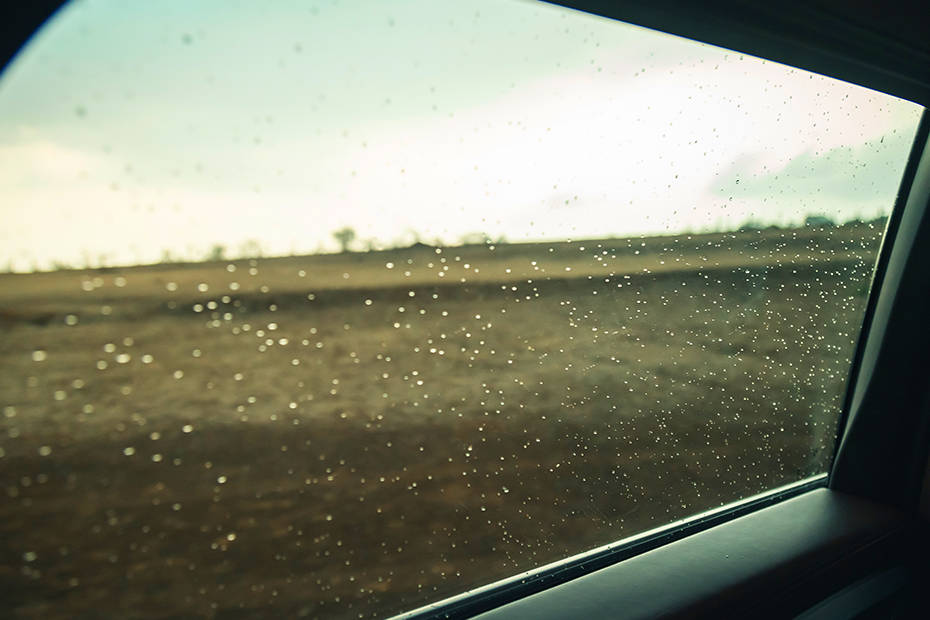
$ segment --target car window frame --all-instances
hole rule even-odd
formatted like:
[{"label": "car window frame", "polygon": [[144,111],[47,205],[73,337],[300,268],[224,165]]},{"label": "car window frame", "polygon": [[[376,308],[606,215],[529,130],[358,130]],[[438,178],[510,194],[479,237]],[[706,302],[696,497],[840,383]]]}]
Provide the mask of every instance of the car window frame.
[{"label": "car window frame", "polygon": [[[860,401],[848,398],[844,410],[853,411],[840,428],[838,452],[829,476],[796,485],[797,493],[774,494],[745,511],[739,502],[719,509],[713,521],[699,519],[670,528],[660,546],[634,540],[625,557],[606,567],[595,566],[575,579],[515,597],[503,603],[481,590],[400,616],[404,618],[462,618],[478,616],[496,620],[596,615],[611,609],[629,618],[717,616],[789,617],[805,612],[837,594],[835,604],[843,605],[840,591],[870,577],[877,570],[902,571],[910,577],[902,588],[927,577],[913,563],[920,562],[926,533],[918,514],[927,461],[928,390],[926,382],[910,386],[900,410],[914,415],[890,417],[880,399]],[[899,281],[926,272],[930,239],[930,112],[923,113],[889,227],[897,227],[897,234],[884,241],[870,293],[871,311],[857,345],[857,364],[852,368],[850,393],[876,391],[881,395],[906,386],[910,378],[892,368],[879,372],[861,362],[871,348],[886,356],[902,356],[905,368],[927,358],[929,335],[916,342],[900,330],[889,343],[887,326],[907,317],[924,317],[930,309],[930,294],[899,298]],[[898,461],[881,458],[889,444],[901,450]],[[740,565],[729,558],[755,557],[758,561]],[[864,608],[880,601],[867,596],[858,601]],[[880,597],[887,592],[878,587],[869,596]],[[645,570],[651,577],[645,580],[640,577]],[[779,556],[788,547],[793,552]]]},{"label": "car window frame", "polygon": [[[919,368],[924,360],[916,346],[899,331],[890,342],[886,328],[906,316],[921,317],[930,306],[926,295],[902,299],[898,286],[905,277],[920,273],[924,248],[930,247],[930,223],[925,215],[930,198],[930,110],[930,76],[901,69],[909,62],[919,62],[924,55],[875,34],[859,45],[845,43],[863,32],[845,23],[835,24],[830,13],[800,6],[798,14],[782,7],[768,9],[731,1],[715,1],[700,5],[674,0],[653,3],[555,0],[550,3],[689,38],[841,79],[925,106],[874,268],[866,310],[849,372],[830,475],[796,484],[793,491],[783,488],[751,499],[748,506],[739,501],[713,512],[712,518],[706,513],[647,534],[615,543],[616,553],[610,557],[601,549],[569,559],[402,614],[398,618],[467,618],[500,607],[503,613],[491,613],[489,617],[515,618],[552,609],[565,613],[557,597],[538,595],[548,588],[581,591],[584,580],[607,567],[616,568],[617,588],[598,604],[635,596],[623,588],[623,563],[693,536],[725,528],[755,513],[762,514],[793,498],[815,497],[819,492],[831,493],[832,502],[843,503],[848,495],[898,512],[890,525],[876,526],[875,539],[888,539],[899,530],[911,532],[926,477],[930,432],[929,391],[892,368],[877,373],[877,359],[900,358],[899,366]],[[902,410],[913,412],[903,424],[896,422],[892,439],[881,431],[891,425],[881,399],[911,381]],[[814,44],[810,39],[830,29],[838,35]],[[811,602],[821,594],[815,586],[803,601]],[[891,451],[900,458],[883,462],[878,457]],[[528,608],[518,603],[541,598],[544,602]],[[849,518],[859,509],[846,506],[839,511]],[[687,609],[668,607],[667,613],[687,613]],[[566,593],[561,598],[570,601],[574,594]]]}]

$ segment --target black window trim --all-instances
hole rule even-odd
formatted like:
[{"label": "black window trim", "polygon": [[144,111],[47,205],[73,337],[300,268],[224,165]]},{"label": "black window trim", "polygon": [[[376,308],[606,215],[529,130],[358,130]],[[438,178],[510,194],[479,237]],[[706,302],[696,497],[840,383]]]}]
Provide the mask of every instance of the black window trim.
[{"label": "black window trim", "polygon": [[411,620],[425,618],[468,618],[508,603],[567,582],[678,540],[813,490],[826,488],[828,475],[823,473],[675,521],[658,527],[524,572],[394,616],[394,620]]},{"label": "black window trim", "polygon": [[[902,572],[909,581],[913,571],[906,552],[916,537],[914,523],[897,509],[820,487],[626,559],[618,563],[529,596],[522,597],[476,616],[484,620],[553,620],[565,618],[792,618],[825,602],[849,586],[889,570]],[[866,597],[859,612],[879,601]],[[830,618],[856,616],[828,614]],[[432,617],[467,617],[437,614]],[[879,590],[870,596],[886,595]]]}]

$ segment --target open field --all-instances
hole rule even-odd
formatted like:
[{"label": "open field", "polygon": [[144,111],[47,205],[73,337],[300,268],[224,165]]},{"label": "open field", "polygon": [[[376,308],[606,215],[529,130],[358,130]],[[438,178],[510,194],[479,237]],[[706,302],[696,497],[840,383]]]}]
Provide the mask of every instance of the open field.
[{"label": "open field", "polygon": [[0,493],[0,597],[3,616],[19,618],[124,617],[378,617],[417,606],[754,493],[824,471],[831,458],[839,408],[881,230],[862,225],[834,228],[438,249],[423,247],[387,252],[0,276]]}]

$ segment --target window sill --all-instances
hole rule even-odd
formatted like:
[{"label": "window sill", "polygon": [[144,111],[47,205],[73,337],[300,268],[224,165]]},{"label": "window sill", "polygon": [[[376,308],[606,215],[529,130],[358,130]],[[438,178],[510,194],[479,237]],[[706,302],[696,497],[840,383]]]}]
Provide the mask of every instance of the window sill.
[{"label": "window sill", "polygon": [[644,618],[732,614],[736,613],[768,616],[796,615],[869,572],[906,562],[907,550],[912,545],[916,521],[903,513],[835,491],[821,488],[738,518],[482,614],[481,619],[596,617]]}]

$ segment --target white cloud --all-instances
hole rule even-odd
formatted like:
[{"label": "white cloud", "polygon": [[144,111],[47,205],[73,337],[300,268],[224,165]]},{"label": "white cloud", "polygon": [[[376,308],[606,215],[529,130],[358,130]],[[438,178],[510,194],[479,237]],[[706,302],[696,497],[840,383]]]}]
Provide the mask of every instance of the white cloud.
[{"label": "white cloud", "polygon": [[[554,8],[535,24],[557,47],[522,33],[519,48],[507,47],[513,35],[506,27],[483,41],[506,53],[506,68],[488,67],[488,84],[476,65],[461,73],[448,71],[455,49],[446,49],[420,66],[404,66],[405,79],[388,89],[384,77],[369,82],[356,75],[343,84],[332,70],[311,74],[326,80],[297,88],[298,67],[275,74],[254,58],[236,81],[235,60],[210,53],[175,76],[151,58],[140,77],[115,58],[115,81],[85,84],[73,76],[68,83],[87,105],[84,116],[49,95],[31,129],[10,119],[0,126],[0,179],[5,189],[3,247],[8,254],[71,260],[85,252],[109,254],[116,261],[156,260],[163,250],[201,252],[216,242],[235,247],[250,238],[261,238],[271,252],[308,251],[323,243],[335,248],[329,232],[344,225],[354,226],[361,237],[391,242],[415,228],[424,238],[453,241],[475,230],[515,240],[663,232],[735,223],[750,216],[779,221],[801,217],[808,196],[792,196],[792,202],[726,195],[727,175],[738,169],[743,176],[765,178],[806,153],[815,158],[838,147],[859,145],[916,125],[916,107],[846,84],[685,41],[578,15],[573,34]],[[219,27],[194,35],[205,50],[232,35]],[[19,97],[7,111],[28,117],[27,96]],[[265,60],[294,53],[290,42]],[[24,86],[22,71],[3,93]],[[47,69],[36,54],[30,56],[34,71]],[[389,89],[397,101],[382,103]],[[494,55],[482,47],[483,63]],[[258,84],[248,78],[262,68]],[[407,45],[404,58],[419,50]],[[325,55],[312,62],[326,66]]]}]

